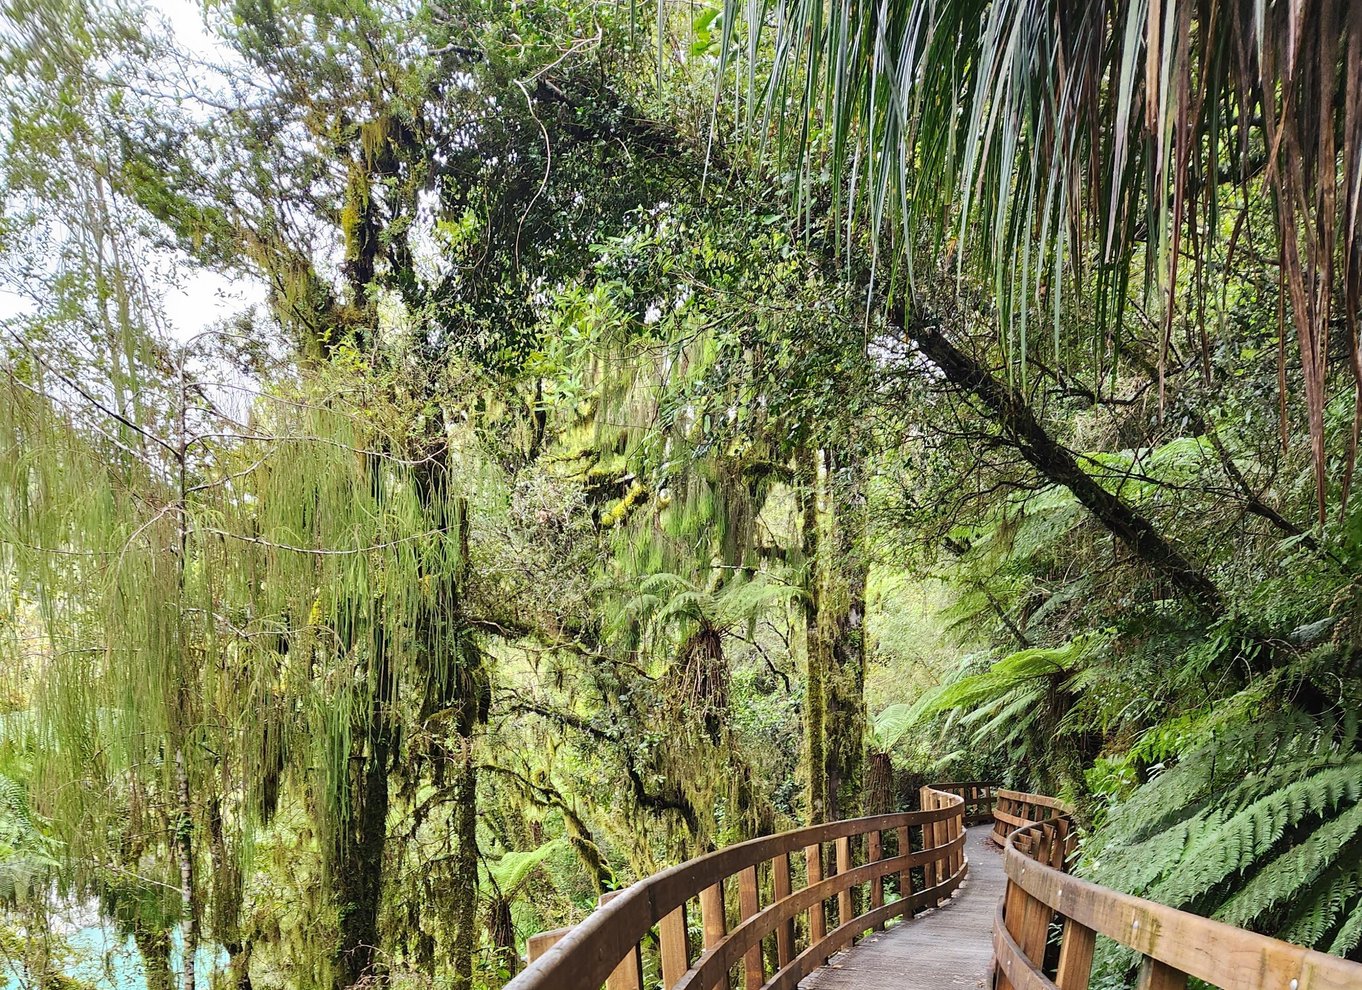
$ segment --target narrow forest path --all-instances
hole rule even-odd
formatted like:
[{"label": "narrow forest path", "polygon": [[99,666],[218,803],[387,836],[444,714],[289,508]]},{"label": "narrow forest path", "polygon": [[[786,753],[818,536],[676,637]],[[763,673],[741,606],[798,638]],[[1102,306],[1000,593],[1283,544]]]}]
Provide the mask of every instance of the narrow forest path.
[{"label": "narrow forest path", "polygon": [[991,824],[969,828],[966,848],[969,861],[968,878],[954,897],[943,907],[863,940],[849,951],[841,953],[799,985],[804,990],[933,990],[940,988],[971,990],[988,986],[992,959],[992,925],[1005,885],[1002,852],[990,840]]}]

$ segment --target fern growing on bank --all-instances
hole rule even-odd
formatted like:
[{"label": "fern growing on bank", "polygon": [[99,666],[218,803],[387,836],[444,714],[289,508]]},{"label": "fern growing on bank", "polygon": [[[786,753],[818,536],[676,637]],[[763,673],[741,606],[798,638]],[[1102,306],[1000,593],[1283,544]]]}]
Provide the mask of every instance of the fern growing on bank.
[{"label": "fern growing on bank", "polygon": [[0,905],[10,905],[27,894],[35,881],[58,864],[51,854],[51,842],[42,832],[29,804],[27,792],[23,784],[0,772]]},{"label": "fern growing on bank", "polygon": [[[1172,766],[1157,766],[1151,780],[1111,810],[1089,850],[1084,870],[1092,880],[1151,899],[1348,958],[1362,958],[1362,750],[1354,705],[1344,704],[1329,714],[1317,717],[1289,705],[1273,711],[1246,710],[1241,721],[1218,725],[1180,753]],[[1124,959],[1105,959],[1106,968],[1122,968]]]}]

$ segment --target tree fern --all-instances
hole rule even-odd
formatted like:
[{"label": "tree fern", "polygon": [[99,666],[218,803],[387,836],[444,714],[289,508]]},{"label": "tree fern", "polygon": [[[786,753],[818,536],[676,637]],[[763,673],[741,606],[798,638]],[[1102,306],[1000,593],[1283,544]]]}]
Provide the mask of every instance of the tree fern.
[{"label": "tree fern", "polygon": [[1294,897],[1315,880],[1337,859],[1341,850],[1362,830],[1362,803],[1355,803],[1336,818],[1329,819],[1306,840],[1295,845],[1263,867],[1215,913],[1217,918],[1242,927],[1250,924],[1282,901]]},{"label": "tree fern", "polygon": [[1362,889],[1362,873],[1354,866],[1331,875],[1327,875],[1301,898],[1304,908],[1294,913],[1286,927],[1280,930],[1281,938],[1298,944],[1315,945],[1331,930]]},{"label": "tree fern", "polygon": [[1337,932],[1325,949],[1332,954],[1346,956],[1353,958],[1357,949],[1362,942],[1362,900],[1352,906],[1350,913],[1339,927]]},{"label": "tree fern", "polygon": [[1357,901],[1362,889],[1362,802],[1362,753],[1356,752],[1357,726],[1352,716],[1317,717],[1289,707],[1266,713],[1259,704],[1236,708],[1239,720],[1207,730],[1205,717],[1186,723],[1178,735],[1186,745],[1127,800],[1114,807],[1090,848],[1084,869],[1094,880],[1165,903],[1332,952],[1353,953],[1362,937]]}]

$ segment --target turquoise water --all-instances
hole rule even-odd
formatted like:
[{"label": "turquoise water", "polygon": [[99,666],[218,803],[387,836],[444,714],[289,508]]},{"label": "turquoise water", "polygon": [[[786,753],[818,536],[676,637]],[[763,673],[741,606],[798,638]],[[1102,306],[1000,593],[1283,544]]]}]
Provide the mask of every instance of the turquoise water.
[{"label": "turquoise water", "polygon": [[[146,990],[146,980],[140,957],[131,939],[121,939],[111,927],[100,925],[88,925],[68,932],[64,937],[76,956],[66,968],[66,974],[104,990]],[[205,987],[208,983],[208,973],[227,966],[227,954],[220,946],[201,945],[196,955],[196,972]],[[23,984],[14,971],[0,964],[0,990],[18,990]],[[178,976],[182,941],[177,931],[172,936],[172,967]]]}]

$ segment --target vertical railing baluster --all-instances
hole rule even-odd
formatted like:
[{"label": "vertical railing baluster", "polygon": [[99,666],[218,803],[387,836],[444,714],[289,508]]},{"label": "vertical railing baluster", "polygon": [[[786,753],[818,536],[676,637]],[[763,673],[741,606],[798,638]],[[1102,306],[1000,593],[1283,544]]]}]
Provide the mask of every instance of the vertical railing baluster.
[{"label": "vertical railing baluster", "polygon": [[[839,876],[848,872],[852,869],[851,842],[851,836],[841,836],[835,841],[837,872]],[[848,924],[854,917],[853,908],[853,894],[850,886],[843,886],[838,893],[838,926]]]},{"label": "vertical railing baluster", "polygon": [[[883,848],[882,833],[878,830],[874,830],[867,834],[867,862],[877,863],[882,860]],[[884,874],[877,872],[870,882],[870,905],[872,910],[882,907],[884,903]],[[875,925],[875,930],[880,931],[884,929],[883,920],[878,920]]]},{"label": "vertical railing baluster", "polygon": [[533,963],[566,935],[571,929],[566,927],[550,931],[538,933],[530,936],[527,941],[527,962]]},{"label": "vertical railing baluster", "polygon": [[[745,921],[756,915],[760,909],[758,878],[756,867],[752,866],[739,872],[739,907],[742,920]],[[746,990],[758,990],[765,981],[761,942],[758,942],[744,954],[744,970]]]},{"label": "vertical railing baluster", "polygon": [[1021,950],[1030,961],[1038,968],[1043,966],[1050,923],[1053,917],[1053,911],[1043,902],[1024,892],[1022,893],[1023,905],[1020,932],[1016,939]]},{"label": "vertical railing baluster", "polygon": [[[947,865],[944,859],[944,854],[941,848],[945,843],[946,822],[939,817],[932,824],[933,847],[937,850],[933,858],[934,874],[934,886],[940,885],[947,878]],[[943,803],[938,799],[935,803],[936,811],[940,811]],[[934,900],[939,904],[941,900],[939,890]]]},{"label": "vertical railing baluster", "polygon": [[[608,977],[606,985],[607,990],[642,990],[642,963],[640,949],[636,944],[625,956]],[[603,906],[620,895],[621,891],[612,891],[600,896],[597,906]]]},{"label": "vertical railing baluster", "polygon": [[1184,990],[1187,980],[1187,975],[1149,956],[1143,956],[1136,990]]},{"label": "vertical railing baluster", "polygon": [[1086,990],[1090,980],[1095,942],[1095,932],[1070,918],[1064,918],[1059,959],[1055,982],[1059,990]]},{"label": "vertical railing baluster", "polygon": [[[726,937],[727,929],[723,881],[719,882],[703,890],[700,895],[704,949],[708,951],[718,945]],[[726,970],[721,980],[714,984],[714,988],[726,988],[728,983],[728,975]]]},{"label": "vertical railing baluster", "polygon": [[659,921],[659,941],[660,959],[663,983],[663,990],[671,990],[682,978],[690,966],[686,908],[684,903]]},{"label": "vertical railing baluster", "polygon": [[1048,865],[1057,870],[1064,871],[1066,866],[1065,861],[1070,824],[1070,820],[1065,817],[1060,817],[1054,820],[1054,829],[1055,833],[1052,840]]},{"label": "vertical railing baluster", "polygon": [[[791,861],[788,853],[782,853],[771,861],[774,901],[778,903],[792,894],[791,875]],[[781,968],[788,966],[793,959],[795,938],[794,919],[790,918],[779,923],[776,932],[777,964]]]},{"label": "vertical railing baluster", "polygon": [[[954,843],[961,833],[963,823],[961,818],[954,815],[947,820],[947,842]],[[948,861],[949,865],[948,878],[956,875],[963,865],[963,858],[959,848],[955,846],[950,853]],[[960,811],[963,815],[963,806]]]},{"label": "vertical railing baluster", "polygon": [[[826,938],[826,909],[824,900],[820,898],[809,907],[810,948]],[[824,880],[821,843],[805,847],[804,852],[806,864],[807,886],[812,887]]]},{"label": "vertical railing baluster", "polygon": [[[904,918],[911,918],[913,913],[911,902],[913,894],[913,883],[910,867],[904,866],[901,870],[899,876],[899,897],[908,899],[909,903]],[[911,853],[910,830],[908,826],[900,826],[898,831],[899,856],[907,856]]]}]

